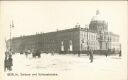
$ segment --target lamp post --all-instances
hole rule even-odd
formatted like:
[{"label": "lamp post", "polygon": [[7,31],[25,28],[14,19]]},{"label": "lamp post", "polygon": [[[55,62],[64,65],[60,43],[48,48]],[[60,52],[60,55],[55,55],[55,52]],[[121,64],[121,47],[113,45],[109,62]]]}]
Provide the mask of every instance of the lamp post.
[{"label": "lamp post", "polygon": [[89,50],[89,46],[88,39],[88,30],[90,29],[87,29],[87,52]]},{"label": "lamp post", "polygon": [[108,48],[109,44],[108,46],[109,40],[108,33],[107,33],[105,38],[106,44],[106,52],[105,50],[106,58],[109,52],[109,46]]},{"label": "lamp post", "polygon": [[10,25],[10,44],[9,51],[11,51],[12,41],[12,28],[14,28],[13,19],[12,22]]},{"label": "lamp post", "polygon": [[109,50],[109,38],[108,36],[107,43],[107,50]]},{"label": "lamp post", "polygon": [[111,40],[112,41],[110,36],[110,51],[112,50],[112,45],[111,44],[112,44]]},{"label": "lamp post", "polygon": [[100,48],[102,51],[102,46],[103,38],[103,34],[100,30],[100,39],[99,37],[100,44]]}]

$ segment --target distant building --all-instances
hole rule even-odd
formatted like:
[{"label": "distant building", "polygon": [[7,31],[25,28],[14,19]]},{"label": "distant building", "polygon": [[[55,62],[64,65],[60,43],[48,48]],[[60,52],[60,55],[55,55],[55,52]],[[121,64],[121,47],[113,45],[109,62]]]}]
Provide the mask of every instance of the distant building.
[{"label": "distant building", "polygon": [[[45,33],[35,34],[37,35],[23,36],[14,38],[11,40],[12,44],[11,47],[13,51],[18,52],[24,51],[30,49],[39,49],[45,52],[59,52],[64,51],[66,52],[71,51],[75,53],[76,52],[85,52],[89,50],[90,49],[98,51],[99,50],[104,50],[102,51],[109,50],[116,50],[116,51],[120,50],[121,46],[121,44],[119,42],[119,35],[115,34],[111,32],[108,32],[108,24],[104,19],[100,17],[100,13],[97,9],[96,14],[97,15],[93,16],[93,17],[88,27],[90,28],[81,28],[79,24],[75,25],[75,28],[68,29],[64,30],[58,30],[54,32]],[[8,46],[10,42],[10,40],[9,39],[8,42]]]}]

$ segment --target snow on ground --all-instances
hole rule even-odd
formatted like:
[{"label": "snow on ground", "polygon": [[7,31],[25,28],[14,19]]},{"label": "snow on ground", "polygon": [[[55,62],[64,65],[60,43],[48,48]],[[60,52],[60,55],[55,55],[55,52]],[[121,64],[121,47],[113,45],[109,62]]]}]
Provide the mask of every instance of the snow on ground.
[{"label": "snow on ground", "polygon": [[[108,56],[106,59],[106,56],[104,56],[94,55],[94,62],[92,63],[90,63],[89,58],[89,56],[85,55],[81,55],[79,58],[78,55],[68,54],[64,55],[60,55],[56,54],[53,56],[50,54],[43,54],[42,53],[41,58],[32,58],[30,54],[26,59],[26,56],[24,55],[16,54],[14,55],[13,56],[13,70],[11,71],[7,71],[5,74],[5,80],[42,80],[72,80],[70,79],[77,80],[127,80],[127,76],[126,71],[127,73],[126,69],[127,69],[125,61],[121,56],[121,59],[118,55],[112,56]],[[42,74],[43,75],[33,76],[27,76],[21,75],[21,73],[24,74]],[[7,76],[8,73],[15,73],[19,75],[12,76]],[[52,75],[45,75],[44,74],[53,74]],[[54,74],[56,74],[58,75],[53,75]]]}]

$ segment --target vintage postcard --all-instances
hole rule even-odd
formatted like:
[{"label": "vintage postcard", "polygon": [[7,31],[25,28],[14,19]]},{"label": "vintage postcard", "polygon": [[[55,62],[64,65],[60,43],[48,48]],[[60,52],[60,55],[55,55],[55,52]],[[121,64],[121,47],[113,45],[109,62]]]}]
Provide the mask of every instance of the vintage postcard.
[{"label": "vintage postcard", "polygon": [[128,1],[39,1],[26,1],[0,1],[0,61],[0,80],[73,80],[127,80],[127,72],[128,56],[127,52],[128,46],[127,48],[128,42],[127,37],[128,37],[127,33],[128,27],[127,29],[128,23]]}]

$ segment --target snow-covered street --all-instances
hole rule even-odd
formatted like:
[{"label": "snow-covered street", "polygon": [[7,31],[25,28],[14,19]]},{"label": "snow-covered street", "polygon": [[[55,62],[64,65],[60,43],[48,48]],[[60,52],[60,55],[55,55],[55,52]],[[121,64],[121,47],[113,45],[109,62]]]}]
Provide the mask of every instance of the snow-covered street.
[{"label": "snow-covered street", "polygon": [[[94,55],[94,62],[92,63],[90,63],[89,56],[85,55],[81,55],[79,58],[78,55],[68,54],[64,55],[60,55],[56,54],[55,55],[47,54],[43,54],[42,53],[41,58],[32,58],[30,54],[26,59],[26,56],[24,55],[16,54],[14,55],[13,56],[13,70],[11,71],[7,71],[5,74],[5,76],[6,80],[13,80],[14,78],[17,80],[38,80],[72,80],[70,79],[77,80],[114,80],[127,80],[126,67],[126,63],[124,62],[125,60],[121,57],[117,56],[119,55],[109,56],[108,57],[104,56]],[[18,75],[11,76],[7,76],[8,73],[13,73]],[[28,76],[27,74],[34,74],[38,74],[38,76]],[[44,75],[45,74],[58,74],[56,75]],[[25,74],[27,75],[25,76],[20,74]],[[43,75],[39,75],[39,74],[43,74]]]}]

